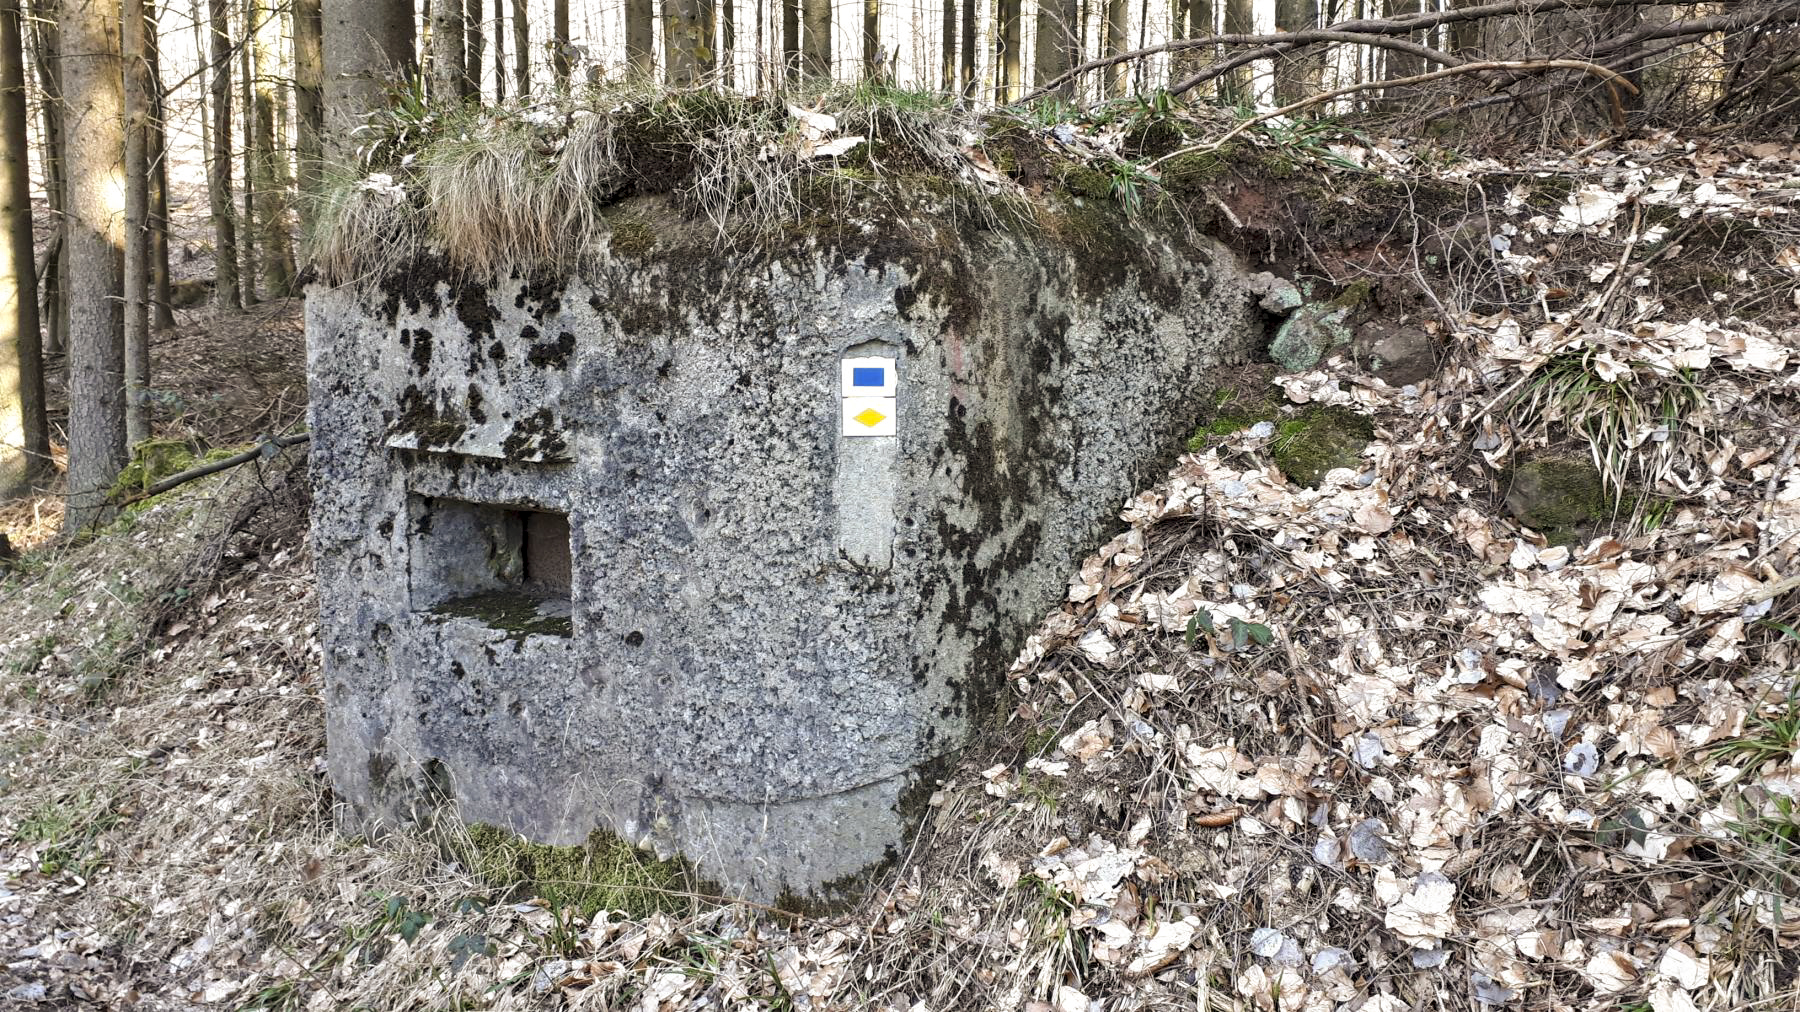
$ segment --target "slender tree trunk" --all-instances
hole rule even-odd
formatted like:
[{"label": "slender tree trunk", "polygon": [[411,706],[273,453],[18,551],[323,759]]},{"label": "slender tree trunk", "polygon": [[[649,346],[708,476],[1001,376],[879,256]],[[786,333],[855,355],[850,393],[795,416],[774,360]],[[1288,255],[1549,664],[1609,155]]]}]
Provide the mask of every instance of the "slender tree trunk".
[{"label": "slender tree trunk", "polygon": [[435,0],[431,15],[431,97],[434,103],[449,106],[460,105],[468,96],[465,31],[462,0]]},{"label": "slender tree trunk", "polygon": [[710,0],[664,0],[664,46],[667,68],[667,83],[674,87],[687,87],[703,81],[711,74],[712,66]]},{"label": "slender tree trunk", "polygon": [[[1073,31],[1077,23],[1078,13],[1076,0],[1038,0],[1033,75],[1033,86],[1039,87],[1064,73],[1073,66],[1075,39]],[[1073,88],[1066,84],[1057,89],[1053,94],[1066,100],[1073,95]]]},{"label": "slender tree trunk", "polygon": [[238,107],[235,115],[242,144],[236,149],[241,152],[244,165],[243,184],[240,190],[242,209],[237,237],[240,256],[239,277],[241,300],[246,307],[258,301],[259,264],[257,257],[259,217],[256,210],[258,198],[256,173],[254,167],[254,101],[252,91],[254,75],[252,64],[252,35],[255,22],[254,9],[259,0],[244,0],[240,10],[242,41],[238,48],[239,70]]},{"label": "slender tree trunk", "polygon": [[61,18],[66,121],[65,142],[69,189],[68,247],[71,289],[83,295],[70,301],[68,489],[64,536],[71,536],[103,517],[107,491],[126,462],[120,261],[124,243],[122,194],[118,179],[125,138],[118,4],[100,0],[65,0]]},{"label": "slender tree trunk", "polygon": [[148,79],[144,0],[126,0],[122,3],[124,94],[124,186],[125,190],[123,295],[124,299],[123,328],[126,445],[133,446],[151,436],[147,393],[150,375],[150,338],[149,135],[151,108]]},{"label": "slender tree trunk", "polygon": [[[1453,23],[1449,28],[1449,44],[1453,53],[1466,56],[1482,48],[1482,22],[1474,20]],[[1485,0],[1451,0],[1450,8],[1459,9],[1478,5]]]},{"label": "slender tree trunk", "polygon": [[[1311,68],[1316,55],[1308,48],[1288,53],[1276,60],[1274,89],[1276,105],[1286,105],[1304,98],[1313,86]],[[1275,7],[1275,26],[1278,31],[1293,32],[1315,27],[1318,15],[1317,0],[1277,0]]]},{"label": "slender tree trunk", "polygon": [[956,0],[943,0],[941,18],[940,74],[942,91],[947,94],[953,94],[957,88],[957,9]]},{"label": "slender tree trunk", "polygon": [[[1128,44],[1127,7],[1126,0],[1106,0],[1105,51],[1107,56],[1116,56],[1124,52]],[[1125,65],[1116,64],[1106,69],[1104,89],[1107,97],[1112,98],[1123,97],[1126,89]]]},{"label": "slender tree trunk", "polygon": [[998,71],[995,84],[996,104],[1007,104],[1019,97],[1021,83],[1021,0],[996,0],[996,63]]},{"label": "slender tree trunk", "polygon": [[624,11],[627,72],[630,79],[639,83],[648,82],[654,79],[654,55],[653,36],[654,14],[652,0],[626,0]]},{"label": "slender tree trunk", "polygon": [[570,37],[568,0],[553,0],[553,42],[552,67],[556,86],[559,91],[566,92],[569,85],[570,69]]},{"label": "slender tree trunk", "polygon": [[[32,57],[43,99],[40,106],[44,174],[49,207],[53,220],[58,222],[58,235],[66,238],[68,199],[66,164],[63,155],[64,121],[60,32],[57,27],[60,16],[60,0],[34,0],[31,10],[32,24]],[[68,333],[67,266],[66,244],[54,240],[46,252],[41,297],[44,310],[42,315],[44,352],[48,354],[61,354],[66,350]]]},{"label": "slender tree trunk", "polygon": [[482,0],[467,0],[464,25],[466,46],[465,67],[467,86],[465,97],[480,99],[485,44],[484,19],[484,6]]},{"label": "slender tree trunk", "polygon": [[880,37],[880,0],[864,0],[863,9],[861,46],[864,78],[868,80],[875,80],[881,76],[884,57]]},{"label": "slender tree trunk", "polygon": [[801,0],[805,31],[804,46],[804,74],[810,79],[832,80],[832,44],[831,39],[832,5],[831,0]]},{"label": "slender tree trunk", "polygon": [[324,160],[323,143],[324,114],[323,103],[322,24],[319,0],[295,0],[293,11],[294,41],[294,101],[296,109],[296,159],[298,164],[299,214],[303,234],[310,234],[316,218],[317,202],[322,192]]},{"label": "slender tree trunk", "polygon": [[507,6],[506,0],[495,0],[494,17],[494,77],[496,102],[504,102],[507,97],[507,76],[509,72],[506,52],[507,20],[506,16]]},{"label": "slender tree trunk", "polygon": [[50,456],[34,256],[21,9],[19,0],[0,0],[0,221],[4,222],[6,242],[0,244],[0,501],[26,490],[33,478],[43,472]]},{"label": "slender tree trunk", "polygon": [[800,0],[781,0],[783,41],[782,47],[783,77],[789,86],[798,82],[801,62],[800,49]]},{"label": "slender tree trunk", "polygon": [[212,109],[211,144],[209,159],[209,202],[214,225],[215,303],[221,310],[235,310],[242,305],[239,283],[236,219],[232,193],[232,123],[231,66],[232,44],[229,33],[228,0],[209,0],[209,20],[211,31],[212,76],[210,86]]},{"label": "slender tree trunk", "polygon": [[280,299],[294,294],[295,263],[289,231],[287,193],[289,180],[284,153],[276,145],[277,86],[274,47],[279,41],[275,31],[279,24],[267,0],[256,0],[248,11],[257,18],[249,33],[253,70],[252,168],[255,181],[258,243],[262,256],[262,273],[269,296]]},{"label": "slender tree trunk", "polygon": [[722,0],[720,32],[720,65],[723,69],[723,85],[727,88],[735,88],[736,13],[734,0]]},{"label": "slender tree trunk", "polygon": [[972,102],[976,97],[978,84],[976,73],[978,6],[979,0],[961,0],[960,71],[961,89],[965,102]]},{"label": "slender tree trunk", "polygon": [[168,163],[166,93],[161,74],[160,33],[156,8],[149,0],[145,0],[147,57],[151,103],[151,118],[148,137],[151,172],[149,180],[152,309],[154,330],[166,330],[176,325],[172,312],[169,264]]},{"label": "slender tree trunk", "polygon": [[326,115],[325,150],[328,163],[354,169],[357,164],[356,139],[351,133],[364,117],[385,105],[390,83],[405,82],[416,76],[415,27],[411,0],[322,0],[323,42],[323,107]]},{"label": "slender tree trunk", "polygon": [[515,83],[516,94],[522,99],[527,98],[531,95],[529,25],[527,0],[512,0],[513,28],[514,37]]}]

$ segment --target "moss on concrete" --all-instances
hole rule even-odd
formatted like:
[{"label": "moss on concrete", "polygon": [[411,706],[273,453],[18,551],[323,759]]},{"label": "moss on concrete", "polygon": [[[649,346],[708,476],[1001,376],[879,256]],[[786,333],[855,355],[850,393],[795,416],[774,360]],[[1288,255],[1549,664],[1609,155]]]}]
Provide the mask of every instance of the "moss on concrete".
[{"label": "moss on concrete", "polygon": [[1618,500],[1608,494],[1602,473],[1586,458],[1570,456],[1553,456],[1529,460],[1514,467],[1505,476],[1506,491],[1505,499],[1509,512],[1523,525],[1543,535],[1552,544],[1569,544],[1580,540],[1597,525],[1613,515]]},{"label": "moss on concrete", "polygon": [[570,910],[585,918],[602,909],[623,911],[637,919],[657,912],[680,913],[693,909],[702,885],[686,863],[678,858],[662,860],[610,833],[595,830],[583,845],[559,846],[534,843],[508,830],[488,825],[469,826],[465,862],[479,878],[521,900],[543,898],[554,911]]},{"label": "moss on concrete", "polygon": [[475,619],[507,633],[510,640],[536,635],[572,636],[572,619],[567,615],[546,615],[540,611],[541,599],[528,594],[510,591],[496,591],[453,599],[434,608],[432,613],[445,618],[465,617]]},{"label": "moss on concrete", "polygon": [[1359,468],[1362,454],[1375,436],[1371,419],[1348,408],[1335,405],[1315,408],[1278,424],[1276,435],[1270,447],[1274,463],[1291,480],[1309,487],[1317,487],[1328,472],[1337,468]]}]

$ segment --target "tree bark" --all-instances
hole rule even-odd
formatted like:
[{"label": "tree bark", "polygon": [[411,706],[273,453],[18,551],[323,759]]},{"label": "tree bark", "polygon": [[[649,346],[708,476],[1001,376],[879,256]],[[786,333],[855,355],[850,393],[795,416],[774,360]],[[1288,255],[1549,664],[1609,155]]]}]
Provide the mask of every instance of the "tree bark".
[{"label": "tree bark", "polygon": [[[49,207],[53,220],[63,223],[67,222],[67,189],[66,166],[63,156],[63,98],[59,24],[60,0],[34,0],[31,10],[33,60],[43,100],[40,104],[43,171]],[[46,253],[47,262],[43,272],[44,282],[40,296],[44,310],[42,315],[44,352],[48,354],[60,354],[66,350],[68,333],[67,278],[67,257],[63,243],[54,241]],[[59,224],[59,236],[66,230],[66,224]]]},{"label": "tree bark", "polygon": [[33,478],[44,471],[50,455],[35,270],[28,147],[28,129],[20,0],[0,0],[0,221],[4,221],[5,242],[0,244],[0,501],[25,490]]},{"label": "tree bark", "polygon": [[[1285,54],[1276,60],[1275,81],[1275,97],[1277,105],[1286,105],[1305,97],[1319,86],[1313,68],[1320,67],[1319,55],[1310,48],[1302,48]],[[1275,28],[1282,32],[1296,32],[1318,27],[1318,0],[1277,0],[1275,8]]]},{"label": "tree bark", "polygon": [[417,74],[412,0],[322,0],[323,42],[322,48],[324,109],[326,117],[325,146],[327,162],[356,172],[359,161],[353,129],[369,114],[385,106],[391,85],[404,83]]},{"label": "tree bark", "polygon": [[236,117],[244,166],[240,195],[242,203],[237,236],[239,252],[239,285],[242,304],[247,307],[257,302],[259,267],[257,256],[258,242],[257,185],[254,146],[254,115],[252,51],[252,31],[255,24],[254,9],[259,0],[243,0],[241,7],[241,43],[238,47],[239,73]]},{"label": "tree bark", "polygon": [[65,536],[71,536],[103,517],[107,490],[126,463],[120,262],[123,245],[123,193],[118,181],[124,144],[123,71],[120,55],[118,5],[104,0],[66,0],[60,21],[66,122],[65,152],[69,189],[67,246],[70,266],[70,289],[83,295],[70,301],[70,336],[68,352],[69,432]]},{"label": "tree bark", "polygon": [[160,32],[156,9],[150,0],[145,0],[146,54],[151,95],[151,117],[148,137],[151,172],[149,180],[149,219],[151,250],[152,328],[159,331],[174,327],[169,266],[168,161],[166,93],[161,74]]},{"label": "tree bark", "polygon": [[832,80],[832,54],[831,35],[832,7],[831,0],[801,0],[805,31],[803,60],[805,76],[810,79]]},{"label": "tree bark", "polygon": [[507,97],[508,68],[506,47],[507,27],[507,7],[506,0],[495,0],[494,17],[494,77],[496,102],[504,102]]},{"label": "tree bark", "polygon": [[995,0],[995,56],[996,60],[995,97],[996,104],[1008,104],[1018,97],[1021,87],[1021,0]]},{"label": "tree bark", "polygon": [[521,99],[528,98],[531,93],[530,66],[530,30],[528,18],[528,0],[512,0],[515,69],[514,80],[516,93]]},{"label": "tree bark", "polygon": [[654,13],[652,0],[626,0],[624,11],[625,44],[628,77],[635,82],[642,83],[652,81],[655,73],[653,35]]},{"label": "tree bark", "polygon": [[[1078,17],[1076,0],[1038,0],[1033,75],[1034,86],[1039,86],[1066,73],[1074,64],[1075,37],[1073,33]],[[1073,96],[1073,81],[1055,88],[1052,94],[1066,100]]]},{"label": "tree bark", "polygon": [[124,108],[124,186],[125,190],[123,298],[125,441],[131,447],[151,436],[147,393],[150,374],[150,345],[149,134],[151,107],[148,79],[144,0],[122,0]]},{"label": "tree bark", "polygon": [[229,32],[228,0],[209,0],[212,72],[210,91],[212,106],[211,143],[208,160],[209,203],[214,225],[215,305],[222,310],[236,310],[242,305],[239,283],[236,219],[232,193],[232,120],[231,69],[232,44]]},{"label": "tree bark", "polygon": [[[1250,69],[1246,67],[1227,74],[1220,82],[1220,96],[1231,104],[1247,106],[1254,104],[1254,97],[1251,93],[1252,81]],[[1225,34],[1246,34],[1254,30],[1252,0],[1226,0],[1223,29]]]},{"label": "tree bark", "polygon": [[[1115,56],[1124,52],[1128,44],[1127,25],[1128,10],[1126,0],[1107,0],[1105,17],[1104,48],[1106,55]],[[1115,64],[1105,70],[1104,91],[1106,96],[1112,98],[1123,97],[1126,89],[1125,67],[1121,64]]]},{"label": "tree bark", "polygon": [[453,106],[462,104],[469,96],[464,18],[462,0],[435,0],[431,15],[430,53],[432,66],[431,75],[431,99],[435,104]]},{"label": "tree bark", "polygon": [[798,82],[801,63],[800,22],[800,0],[781,0],[782,5],[783,57],[783,78],[789,86]]},{"label": "tree bark", "polygon": [[294,99],[296,110],[295,136],[300,220],[303,234],[310,234],[316,218],[316,205],[322,191],[324,159],[323,142],[324,117],[323,100],[322,23],[319,0],[295,0],[293,11],[294,41]]},{"label": "tree bark", "polygon": [[553,0],[553,36],[552,69],[557,89],[562,92],[567,92],[571,68],[570,59],[571,40],[570,36],[568,0]]},{"label": "tree bark", "polygon": [[962,92],[965,101],[973,102],[977,94],[976,63],[977,50],[976,29],[978,21],[977,0],[961,0],[960,73]]},{"label": "tree bark", "polygon": [[278,22],[268,0],[255,0],[248,12],[257,18],[249,33],[253,71],[253,108],[252,167],[255,177],[257,228],[264,282],[270,297],[283,298],[295,294],[296,268],[289,229],[287,193],[290,181],[285,156],[276,144],[276,124],[277,86],[274,47],[278,42]]},{"label": "tree bark", "polygon": [[664,0],[664,46],[667,68],[667,83],[673,87],[688,87],[705,80],[713,69],[713,55],[711,47],[711,0]]},{"label": "tree bark", "polygon": [[723,85],[727,88],[735,88],[736,13],[734,0],[722,0],[720,32],[720,60],[718,65],[723,67]]},{"label": "tree bark", "polygon": [[479,98],[482,90],[481,86],[485,44],[484,19],[484,6],[482,0],[467,0],[464,20],[466,45],[465,72],[467,87],[465,98]]}]

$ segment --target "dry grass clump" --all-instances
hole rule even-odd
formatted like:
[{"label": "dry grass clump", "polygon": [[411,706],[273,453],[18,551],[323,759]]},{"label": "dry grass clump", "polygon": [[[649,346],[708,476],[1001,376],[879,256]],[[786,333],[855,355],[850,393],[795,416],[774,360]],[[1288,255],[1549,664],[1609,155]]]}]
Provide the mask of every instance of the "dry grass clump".
[{"label": "dry grass clump", "polygon": [[[721,240],[744,237],[800,220],[810,204],[882,175],[930,175],[967,183],[974,179],[960,152],[974,136],[975,119],[937,97],[866,86],[828,91],[800,106],[734,95],[596,89],[568,98],[442,113],[411,105],[370,126],[376,138],[367,146],[384,160],[333,181],[321,201],[317,227],[309,238],[310,258],[327,282],[365,284],[391,273],[428,247],[443,250],[455,267],[479,278],[519,266],[572,270],[604,248],[610,230],[602,208],[626,195],[668,193],[682,210],[711,225]],[[388,134],[407,140],[403,146],[380,140]]]}]

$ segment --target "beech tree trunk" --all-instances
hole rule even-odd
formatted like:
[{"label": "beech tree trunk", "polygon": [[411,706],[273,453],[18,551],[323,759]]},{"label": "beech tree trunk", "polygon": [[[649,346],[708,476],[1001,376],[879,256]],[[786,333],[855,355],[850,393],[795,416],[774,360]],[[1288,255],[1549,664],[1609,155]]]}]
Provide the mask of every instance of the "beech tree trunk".
[{"label": "beech tree trunk", "polygon": [[[1078,23],[1078,11],[1077,0],[1038,0],[1034,53],[1033,86],[1039,87],[1068,71],[1073,65],[1076,42],[1074,31]],[[1073,96],[1072,84],[1067,83],[1050,93],[1065,100]]]},{"label": "beech tree trunk", "polygon": [[653,40],[653,27],[654,21],[652,0],[626,0],[624,11],[625,25],[625,40],[628,76],[634,81],[641,83],[653,80],[655,70]]},{"label": "beech tree trunk", "polygon": [[212,106],[211,143],[208,160],[209,205],[214,227],[215,305],[222,310],[236,310],[242,303],[239,284],[236,216],[232,194],[232,124],[231,65],[232,45],[229,33],[228,0],[209,0],[212,71],[210,90]]},{"label": "beech tree trunk", "polygon": [[515,77],[514,81],[517,94],[521,98],[528,98],[531,93],[530,66],[530,30],[528,18],[528,0],[512,0],[514,45]]},{"label": "beech tree trunk", "polygon": [[442,105],[459,105],[469,97],[464,19],[462,0],[434,0],[430,21],[431,97],[434,103]]},{"label": "beech tree trunk", "polygon": [[276,124],[277,86],[274,53],[278,23],[272,8],[265,6],[266,0],[259,0],[248,9],[256,19],[249,31],[253,73],[252,83],[253,101],[251,166],[255,179],[255,223],[261,255],[262,276],[270,297],[287,297],[295,293],[294,280],[297,273],[288,226],[288,203],[286,197],[289,182],[285,158],[276,145]]},{"label": "beech tree trunk", "polygon": [[664,46],[667,65],[667,83],[673,87],[687,87],[705,80],[713,69],[711,0],[664,0]]},{"label": "beech tree trunk", "polygon": [[150,252],[149,229],[149,133],[151,106],[148,84],[144,0],[123,0],[122,11],[124,106],[124,229],[123,310],[125,442],[130,447],[150,437],[150,419],[147,395],[150,373],[149,335]]},{"label": "beech tree trunk", "polygon": [[28,129],[20,0],[0,0],[0,219],[5,230],[5,241],[0,243],[0,501],[25,490],[35,476],[41,473],[50,456],[35,271],[28,150]]},{"label": "beech tree trunk", "polygon": [[66,125],[64,139],[69,191],[66,242],[70,271],[70,290],[82,295],[71,300],[68,360],[69,432],[65,536],[71,536],[103,517],[107,491],[126,462],[121,291],[124,207],[118,176],[124,145],[124,96],[117,4],[102,0],[66,0],[60,20]]},{"label": "beech tree trunk", "polygon": [[408,82],[417,72],[412,0],[322,0],[323,42],[322,48],[324,109],[326,118],[325,145],[327,162],[355,171],[358,163],[355,138],[351,132],[365,116],[385,105],[391,84]]},{"label": "beech tree trunk", "polygon": [[805,31],[803,59],[805,76],[811,79],[831,80],[832,75],[832,52],[831,37],[832,7],[831,0],[803,0],[802,7]]}]

